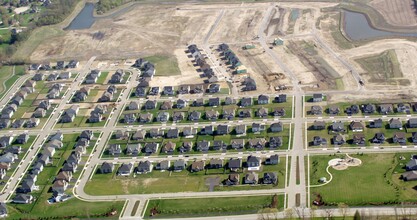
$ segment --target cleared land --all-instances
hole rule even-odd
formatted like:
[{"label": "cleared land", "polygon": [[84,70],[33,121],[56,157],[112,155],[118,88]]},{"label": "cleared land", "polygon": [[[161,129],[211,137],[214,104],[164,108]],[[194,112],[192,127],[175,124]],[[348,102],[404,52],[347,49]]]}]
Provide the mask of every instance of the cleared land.
[{"label": "cleared land", "polygon": [[[377,205],[381,205],[396,204],[401,202],[416,201],[417,192],[413,188],[416,182],[404,182],[398,179],[401,173],[405,171],[403,167],[409,160],[411,154],[407,153],[403,154],[372,154],[362,155],[352,154],[351,156],[362,160],[362,165],[355,167],[350,167],[346,170],[337,170],[330,168],[329,170],[333,176],[332,181],[326,185],[311,188],[311,202],[315,200],[316,196],[320,195],[325,205],[336,205],[340,203],[344,203],[350,206]],[[331,177],[325,172],[328,165],[328,161],[334,158],[339,158],[345,155],[339,155],[337,156],[318,156],[310,157],[310,184],[313,185],[319,184],[319,178],[326,177],[328,181]],[[399,160],[400,156],[404,156],[405,160]]]},{"label": "cleared land", "polygon": [[394,84],[409,85],[410,81],[407,79],[396,79],[403,77],[398,60],[396,54],[394,50],[387,50],[380,54],[354,60],[359,63],[362,68],[367,72],[361,75],[363,75],[367,78],[369,82],[374,83],[383,84],[387,83],[390,84]]},{"label": "cleared land", "polygon": [[414,0],[374,0],[370,2],[370,6],[374,7],[377,11],[381,13],[385,19],[389,24],[394,25],[411,27],[417,27],[417,6]]},{"label": "cleared land", "polygon": [[209,198],[187,199],[177,199],[155,200],[149,201],[147,208],[145,212],[145,217],[149,217],[152,210],[158,212],[155,217],[175,218],[197,216],[211,216],[232,215],[236,215],[256,213],[266,208],[282,209],[284,206],[284,195],[276,195],[276,202],[272,201],[274,196],[259,196],[224,198]]}]

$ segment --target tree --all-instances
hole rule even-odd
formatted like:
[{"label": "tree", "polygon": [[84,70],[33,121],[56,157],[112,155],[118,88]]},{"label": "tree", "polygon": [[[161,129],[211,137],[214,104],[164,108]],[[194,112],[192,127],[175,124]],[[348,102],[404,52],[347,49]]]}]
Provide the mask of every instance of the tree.
[{"label": "tree", "polygon": [[353,220],[361,220],[361,216],[358,210],[355,211],[357,212],[355,212]]}]

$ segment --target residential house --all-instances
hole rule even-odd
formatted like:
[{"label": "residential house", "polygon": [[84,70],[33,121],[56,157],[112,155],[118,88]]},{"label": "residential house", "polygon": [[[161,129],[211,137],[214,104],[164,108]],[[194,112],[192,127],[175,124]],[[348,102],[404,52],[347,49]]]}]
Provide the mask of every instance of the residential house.
[{"label": "residential house", "polygon": [[346,132],[346,130],[344,126],[344,123],[340,121],[336,122],[333,122],[331,126],[331,131],[337,133],[342,133]]},{"label": "residential house", "polygon": [[200,98],[193,101],[193,106],[196,107],[200,107],[204,106],[204,99]]},{"label": "residential house", "polygon": [[246,135],[247,128],[246,125],[242,124],[239,124],[241,125],[237,125],[235,128],[235,131],[236,135]]},{"label": "residential house", "polygon": [[399,113],[403,113],[410,114],[411,110],[410,106],[408,104],[400,103],[398,104],[397,105],[397,112]]},{"label": "residential house", "polygon": [[184,120],[185,115],[184,112],[174,112],[173,116],[172,117],[173,122],[176,123],[174,122],[179,122],[183,120]]},{"label": "residential house", "polygon": [[179,129],[177,128],[172,128],[168,130],[166,136],[166,138],[170,138],[171,139],[180,137],[179,136]]},{"label": "residential house", "polygon": [[398,117],[397,119],[391,118],[389,121],[389,128],[392,129],[398,129],[402,128],[402,123],[400,119]]},{"label": "residential house", "polygon": [[160,128],[153,128],[149,130],[149,136],[150,138],[154,138],[163,137],[164,135],[164,131],[159,129]]},{"label": "residential house", "polygon": [[13,128],[17,129],[22,127],[26,122],[26,120],[24,119],[17,119],[9,126],[12,128]]},{"label": "residential house", "polygon": [[139,84],[136,88],[134,93],[136,97],[142,97],[146,96],[146,87],[144,87]]},{"label": "residential house", "polygon": [[257,104],[260,105],[269,104],[269,97],[266,95],[261,94],[261,95],[258,96]]},{"label": "residential house", "polygon": [[197,134],[197,129],[195,128],[189,127],[185,127],[182,132],[184,137],[195,137],[193,136]]},{"label": "residential house", "polygon": [[46,110],[41,108],[37,108],[33,114],[32,113],[32,117],[37,118],[42,118],[46,116]]},{"label": "residential house", "polygon": [[350,126],[350,129],[354,132],[362,132],[364,130],[364,126],[363,125],[361,122],[353,121],[352,121],[349,126]]},{"label": "residential house", "polygon": [[59,73],[54,72],[49,75],[48,76],[46,80],[47,81],[56,81],[57,80],[59,75],[57,74]]},{"label": "residential house", "polygon": [[191,151],[193,147],[193,143],[190,141],[185,141],[181,144],[183,145],[179,148],[179,150],[181,153],[189,152]]},{"label": "residential house", "polygon": [[236,150],[241,149],[243,149],[245,146],[245,139],[232,139],[231,142],[231,147]]},{"label": "residential house", "polygon": [[205,162],[203,161],[195,161],[191,164],[190,168],[190,172],[198,172],[204,170],[205,166]]},{"label": "residential house", "polygon": [[14,162],[17,158],[17,156],[9,152],[7,153],[6,153],[0,156],[0,163],[14,163]]},{"label": "residential house", "polygon": [[164,86],[163,89],[163,95],[166,95],[171,96],[175,94],[174,87],[172,86]]},{"label": "residential house", "polygon": [[49,100],[43,100],[38,104],[38,108],[43,108],[41,109],[49,110],[51,106],[51,104]]},{"label": "residential house", "polygon": [[224,104],[227,105],[229,105],[236,104],[236,100],[230,97],[226,97],[225,100]]},{"label": "residential house", "polygon": [[111,173],[113,172],[115,167],[113,163],[103,162],[100,168],[100,171],[102,174]]},{"label": "residential house", "polygon": [[326,127],[326,123],[323,121],[314,121],[313,126],[312,124],[312,129],[315,130],[324,130]]},{"label": "residential house", "polygon": [[219,135],[225,135],[229,134],[229,125],[218,125],[217,127],[216,134]]},{"label": "residential house", "polygon": [[163,171],[169,170],[171,166],[171,164],[169,160],[164,160],[162,161],[161,161],[157,164],[156,169]]},{"label": "residential house", "polygon": [[98,78],[101,74],[101,71],[96,69],[97,70],[92,70],[85,78],[85,79],[84,83],[87,84],[94,84],[96,83]]},{"label": "residential house", "polygon": [[366,104],[362,106],[362,110],[364,114],[373,114],[375,111],[376,110],[375,105],[371,104]]},{"label": "residential house", "polygon": [[110,144],[108,148],[107,151],[108,149],[108,154],[112,156],[119,157],[122,152],[122,150],[120,144],[111,144],[111,146]]},{"label": "residential house", "polygon": [[68,109],[66,109],[61,117],[61,122],[64,123],[68,123],[73,122],[79,110],[79,106],[77,105],[73,105]]},{"label": "residential house", "polygon": [[199,141],[198,140],[196,149],[199,151],[203,152],[207,152],[209,150],[210,142],[206,140],[201,140],[203,141]]},{"label": "residential house", "polygon": [[210,84],[208,87],[208,92],[211,93],[218,93],[220,90],[220,85],[218,84]]},{"label": "residential house", "polygon": [[157,122],[161,122],[164,123],[168,121],[169,119],[169,112],[159,112],[157,115],[156,120]]},{"label": "residential house", "polygon": [[417,142],[417,132],[412,132],[411,141],[412,139],[413,144],[416,144]]},{"label": "residential house", "polygon": [[332,141],[333,139],[333,144],[336,145],[343,145],[345,142],[345,140],[343,136],[339,134],[334,136],[333,135]]},{"label": "residential house", "polygon": [[285,94],[281,94],[277,96],[276,96],[274,100],[276,103],[285,103],[287,100],[287,95]]},{"label": "residential house", "polygon": [[161,106],[160,109],[163,110],[168,110],[172,109],[173,105],[174,104],[170,101],[164,101]]},{"label": "residential house", "polygon": [[15,142],[18,144],[26,144],[29,139],[29,134],[25,133],[24,133],[22,134],[21,134],[16,138]]},{"label": "residential house", "polygon": [[178,94],[188,94],[190,90],[190,86],[188,85],[181,85],[178,90]]},{"label": "residential house", "polygon": [[262,107],[258,109],[256,115],[257,113],[257,116],[261,118],[265,118],[268,117],[268,109],[263,107]]},{"label": "residential house", "polygon": [[248,142],[248,148],[253,148],[259,150],[265,149],[264,148],[266,144],[266,139],[264,138],[253,138],[255,139],[250,139]]},{"label": "residential house", "polygon": [[276,123],[272,123],[270,126],[270,131],[273,132],[279,132],[283,131],[283,126],[282,122],[274,122]]},{"label": "residential house", "polygon": [[52,186],[52,191],[58,195],[64,195],[65,191],[66,190],[68,186],[68,182],[61,180],[56,180]]},{"label": "residential house", "polygon": [[327,141],[326,139],[319,136],[314,136],[313,139],[313,146],[318,146],[327,145]]},{"label": "residential house", "polygon": [[214,125],[207,125],[201,130],[201,134],[208,135],[213,135],[214,133]]},{"label": "residential house", "polygon": [[140,113],[139,116],[139,122],[142,123],[148,123],[152,122],[153,114],[151,113]]},{"label": "residential house", "polygon": [[176,144],[170,141],[168,141],[168,143],[167,141],[163,147],[162,146],[161,152],[168,154],[172,154],[174,151],[176,147]]},{"label": "residential house", "polygon": [[404,181],[412,181],[417,180],[417,171],[413,170],[414,171],[409,171],[402,174],[401,177]]},{"label": "residential house", "polygon": [[45,77],[45,75],[41,73],[36,73],[32,78],[33,81],[43,81]]},{"label": "residential house", "polygon": [[278,182],[277,173],[273,172],[265,172],[263,176],[262,182],[264,183],[262,184],[277,184]]},{"label": "residential house", "polygon": [[152,171],[153,167],[152,163],[150,161],[146,160],[147,161],[140,161],[137,167],[136,168],[136,173],[139,174],[145,174]]},{"label": "residential house", "polygon": [[11,123],[10,120],[11,119],[0,119],[0,129],[3,129],[9,127]]},{"label": "residential house", "polygon": [[118,83],[122,83],[123,78],[125,75],[124,71],[122,69],[119,69],[111,76],[111,80],[110,78],[109,83],[113,83],[114,84]]},{"label": "residential house", "polygon": [[271,155],[270,157],[265,160],[265,165],[277,165],[279,162],[279,157],[276,153],[275,155]]},{"label": "residential house", "polygon": [[407,144],[406,143],[406,133],[404,132],[395,132],[392,139],[393,143],[397,143],[403,145]]},{"label": "residential house", "polygon": [[158,143],[152,142],[148,142],[147,144],[146,142],[144,149],[146,150],[144,150],[146,154],[152,154],[157,152],[159,145]]},{"label": "residential house", "polygon": [[211,106],[215,107],[216,106],[220,106],[220,98],[218,97],[214,98],[209,98],[208,105]]},{"label": "residential house", "polygon": [[213,150],[217,150],[215,151],[222,150],[226,150],[227,146],[224,142],[225,141],[219,140],[214,140],[212,146]]},{"label": "residential house", "polygon": [[257,123],[253,123],[252,126],[252,131],[253,133],[257,133],[261,132],[265,130],[265,125],[263,124]]},{"label": "residential house", "polygon": [[345,111],[347,115],[351,115],[358,114],[360,110],[358,105],[352,105],[349,107],[347,107]]},{"label": "residential house", "polygon": [[159,87],[151,87],[150,92],[149,90],[149,95],[158,95],[159,93]]},{"label": "residential house", "polygon": [[233,108],[223,108],[222,118],[225,119],[229,120],[233,120],[235,115],[235,109]]},{"label": "residential house", "polygon": [[411,128],[417,128],[417,118],[410,118],[407,123],[408,127]]},{"label": "residential house", "polygon": [[274,149],[281,147],[283,145],[282,141],[282,137],[280,136],[274,136],[270,137],[268,144],[269,142],[269,148]]},{"label": "residential house", "polygon": [[286,115],[286,110],[284,108],[278,107],[276,108],[274,108],[272,114],[274,115],[272,116],[278,117],[282,117]]},{"label": "residential house", "polygon": [[393,113],[393,105],[391,104],[381,104],[380,106],[379,104],[379,109],[380,113],[385,115]]},{"label": "residential house", "polygon": [[245,87],[241,90],[246,91],[253,91],[257,89],[256,81],[252,78],[250,77],[246,77],[248,78],[245,78],[243,83],[242,83],[244,86]]},{"label": "residential house", "polygon": [[13,137],[11,136],[2,136],[0,139],[0,148],[4,148],[8,147],[12,144],[13,140]]},{"label": "residential house", "polygon": [[155,101],[157,100],[147,100],[145,103],[144,108],[145,110],[149,110],[156,109],[157,102]]},{"label": "residential house", "polygon": [[365,135],[363,134],[353,134],[352,140],[352,144],[361,145],[365,145],[366,139],[365,140]]},{"label": "residential house", "polygon": [[234,174],[229,174],[228,179],[227,178],[224,182],[224,185],[231,186],[235,185],[239,185],[239,182],[240,176],[241,175],[237,174],[232,173]]},{"label": "residential house", "polygon": [[18,204],[28,204],[32,202],[33,200],[33,196],[29,194],[18,193],[13,199],[12,202]]},{"label": "residential house", "polygon": [[239,117],[242,118],[250,118],[252,113],[251,114],[251,109],[241,109],[239,112]]},{"label": "residential house", "polygon": [[128,176],[130,175],[132,171],[133,165],[132,163],[124,163],[118,168],[117,173],[117,175],[124,176]]},{"label": "residential house", "polygon": [[313,105],[315,106],[311,106],[310,113],[312,115],[322,115],[322,113],[323,111],[321,106]]},{"label": "residential house", "polygon": [[63,147],[63,143],[59,140],[55,139],[51,140],[45,145],[47,147],[51,147],[55,149],[61,149]]},{"label": "residential house", "polygon": [[382,119],[378,119],[371,121],[369,127],[372,128],[382,128],[383,124],[383,123]]},{"label": "residential house", "polygon": [[144,140],[146,135],[146,131],[142,130],[137,130],[132,136],[132,140],[136,141],[139,140]]},{"label": "residential house", "polygon": [[189,121],[197,121],[201,118],[201,114],[200,112],[193,110],[195,111],[190,112],[188,118]]},{"label": "residential house", "polygon": [[252,98],[248,97],[245,97],[241,99],[240,102],[240,106],[243,107],[248,107],[253,105]]},{"label": "residential house", "polygon": [[259,170],[261,165],[261,159],[258,157],[250,155],[251,156],[248,156],[247,160],[246,165],[249,171],[255,170]]},{"label": "residential house", "polygon": [[249,172],[251,173],[247,173],[245,176],[244,180],[244,184],[250,184],[254,185],[258,183],[258,174],[253,172]]},{"label": "residential house", "polygon": [[416,170],[417,170],[417,159],[416,159],[413,157],[405,166],[405,168],[407,171]]},{"label": "residential house", "polygon": [[384,142],[386,139],[384,133],[376,133],[374,137],[371,140],[372,143],[380,144],[384,143]]},{"label": "residential house", "polygon": [[319,102],[323,101],[323,94],[313,94],[312,101],[315,102]]},{"label": "residential house", "polygon": [[186,101],[182,99],[178,99],[176,102],[176,108],[179,109],[185,108],[187,105],[187,101]]},{"label": "residential house", "polygon": [[240,170],[242,166],[242,160],[239,158],[234,158],[230,159],[228,163],[228,167],[232,172],[236,172]]},{"label": "residential house", "polygon": [[131,101],[128,106],[128,110],[139,110],[139,102],[133,101]]},{"label": "residential house", "polygon": [[328,113],[331,115],[338,115],[340,112],[340,108],[337,106],[330,106],[328,110]]},{"label": "residential house", "polygon": [[183,170],[185,170],[186,166],[186,162],[184,160],[180,159],[178,160],[176,160],[173,165],[173,168],[174,172],[179,172]]},{"label": "residential house", "polygon": [[219,116],[219,112],[214,110],[209,110],[205,112],[205,118],[208,120],[217,120]]},{"label": "residential house", "polygon": [[130,143],[132,144],[128,144],[126,148],[126,155],[130,155],[135,156],[139,155],[141,148],[141,144],[137,143]]},{"label": "residential house", "polygon": [[207,166],[211,169],[219,169],[223,167],[223,161],[222,159],[214,158],[212,160],[211,158],[209,165]]}]

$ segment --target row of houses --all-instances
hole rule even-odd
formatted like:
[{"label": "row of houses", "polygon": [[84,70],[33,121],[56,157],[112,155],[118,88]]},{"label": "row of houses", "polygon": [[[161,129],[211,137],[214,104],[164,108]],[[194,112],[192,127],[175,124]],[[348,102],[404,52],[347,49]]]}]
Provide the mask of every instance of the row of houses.
[{"label": "row of houses", "polygon": [[[195,107],[209,106],[214,107],[220,106],[237,105],[240,107],[249,107],[255,104],[254,98],[248,97],[244,97],[239,100],[235,99],[231,97],[226,97],[223,101],[218,97],[214,97],[208,99],[200,98],[193,100],[178,99],[175,103],[170,100],[164,101],[160,106],[159,110],[168,110],[174,108],[181,109],[186,107],[189,105]],[[272,103],[283,103],[287,102],[287,98],[286,94],[280,94],[271,101],[270,97],[266,95],[259,95],[256,101],[256,105],[264,105]],[[156,109],[158,104],[156,100],[147,100],[143,105],[142,109],[147,110],[151,110]],[[139,102],[133,101],[129,103],[127,110],[139,110],[140,108]]]},{"label": "row of houses", "polygon": [[55,66],[51,67],[50,63],[41,63],[43,64],[36,63],[32,64],[29,66],[29,70],[35,70],[33,71],[44,70],[52,70],[50,69],[62,70],[66,68],[77,68],[79,65],[79,61],[75,60],[71,60],[67,63],[64,61],[58,61]]},{"label": "row of houses", "polygon": [[[342,133],[347,132],[344,122],[340,121],[335,121],[331,123],[332,124],[328,127],[331,132],[333,132]],[[403,127],[403,123],[401,119],[397,118],[390,118],[392,119],[388,120],[387,128],[392,129],[402,129]],[[349,129],[354,132],[361,132],[364,130],[365,126],[362,122],[358,121],[351,121],[348,126]],[[322,130],[326,129],[326,123],[323,121],[315,121],[311,127],[311,129],[316,130]],[[369,122],[369,128],[382,128],[383,126],[383,120],[381,119],[376,119]],[[410,118],[405,123],[407,128],[417,128],[417,118]]]},{"label": "row of houses", "polygon": [[117,89],[115,85],[110,85],[98,100],[98,102],[111,102],[113,100],[114,96],[117,92]]},{"label": "row of houses", "polygon": [[247,73],[247,69],[243,66],[240,60],[237,56],[230,48],[227,44],[224,43],[219,45],[218,50],[220,51],[224,58],[233,69],[235,69],[235,72],[233,73],[238,74]]},{"label": "row of houses", "polygon": [[[2,153],[0,156],[0,179],[4,179],[6,176],[6,172],[11,169],[11,165],[18,159],[18,157],[22,152],[22,147],[17,145],[18,144],[25,144],[27,143],[29,139],[29,135],[26,133],[22,134],[20,134],[14,141],[12,136],[2,136],[0,139],[0,149],[3,149]],[[14,142],[16,145],[11,146]]]},{"label": "row of houses", "polygon": [[72,73],[68,71],[63,71],[65,72],[53,72],[46,76],[46,74],[42,73],[36,73],[32,78],[32,80],[37,81],[45,81],[43,80],[49,81],[66,80],[70,79],[72,77]]},{"label": "row of houses", "polygon": [[[7,105],[2,109],[0,117],[0,129],[4,129],[10,127],[11,125],[11,119],[14,114],[17,110],[18,107],[22,104],[24,100],[27,96],[35,91],[36,81],[31,80],[27,80],[11,99]],[[32,122],[34,122],[38,121],[37,119],[33,119]],[[29,123],[29,129],[33,123]],[[36,122],[34,126],[37,126]]]},{"label": "row of houses", "polygon": [[142,58],[138,58],[133,65],[133,67],[135,67],[141,70],[141,77],[144,78],[148,78],[152,79],[155,74],[155,68],[154,64]]},{"label": "row of houses", "polygon": [[110,78],[109,83],[115,84],[119,84],[122,83],[123,79],[125,75],[125,73],[122,69],[118,69],[111,77],[111,80]]},{"label": "row of houses", "polygon": [[[165,160],[158,162],[155,167],[149,160],[144,161],[140,161],[135,168],[133,163],[124,163],[120,165],[117,171],[117,175],[124,176],[129,176],[133,172],[140,174],[144,174],[152,172],[154,169],[162,171],[169,171],[180,172],[184,170],[187,170],[191,172],[198,172],[202,171],[206,169],[217,169],[224,168],[228,169],[232,172],[242,172],[244,167],[249,171],[260,171],[262,164],[262,158],[250,155],[247,158],[246,162],[244,164],[242,159],[238,158],[231,158],[226,164],[223,159],[213,158],[207,163],[203,160],[197,160],[192,162],[188,165],[187,161],[180,159],[173,162],[172,164],[170,160]],[[115,168],[115,163],[103,162],[100,168],[100,173],[110,173],[114,172]],[[277,165],[279,162],[279,155],[273,155],[265,160],[264,165]]]},{"label": "row of houses", "polygon": [[94,109],[90,112],[90,116],[88,120],[89,123],[98,123],[104,120],[105,118],[103,116],[106,112],[107,114],[108,109],[107,105],[96,105]]},{"label": "row of houses", "polygon": [[93,84],[97,83],[98,78],[101,76],[101,71],[97,69],[93,69],[95,70],[91,70],[90,73],[87,74],[83,83],[86,84]]},{"label": "row of houses", "polygon": [[[19,187],[16,190],[16,195],[13,199],[14,204],[15,203],[25,204],[33,202],[33,197],[30,193],[38,189],[36,183],[38,175],[43,171],[45,166],[53,163],[53,157],[58,149],[60,149],[65,145],[62,143],[63,139],[63,135],[61,132],[57,132],[49,137],[47,142],[43,147],[41,152],[32,166],[29,173],[26,176],[21,182]],[[80,135],[74,147],[74,149],[65,161],[64,165],[54,179],[52,187],[53,196],[56,201],[63,201],[65,197],[65,191],[68,187],[74,173],[77,169],[77,167],[81,160],[81,156],[86,153],[86,149],[89,145],[91,139],[93,138],[93,134],[91,130],[85,130]]]},{"label": "row of houses", "polygon": [[[343,111],[347,114],[352,115],[358,114],[361,112],[365,114],[372,114],[377,113],[385,115],[390,114],[397,113],[401,113],[410,114],[412,109],[417,112],[417,102],[411,105],[404,103],[400,103],[396,104],[396,109],[393,104],[381,104],[377,105],[369,103],[370,104],[357,105],[355,104],[348,107]],[[342,111],[337,105],[333,105],[326,109],[326,113],[332,115],[338,115],[342,113]],[[321,115],[323,112],[323,107],[316,105],[312,106],[311,105],[310,114],[315,115]]]},{"label": "row of houses", "polygon": [[207,82],[210,83],[214,83],[218,81],[218,77],[215,75],[213,70],[210,65],[206,62],[206,57],[203,55],[195,44],[192,44],[187,47],[188,51],[187,51],[193,59],[197,66],[199,66],[199,70],[203,73],[202,76],[208,78]]},{"label": "row of houses", "polygon": [[73,122],[75,118],[78,113],[79,109],[79,106],[77,105],[72,105],[71,107],[65,110],[61,116],[60,122],[63,123],[68,123]]}]

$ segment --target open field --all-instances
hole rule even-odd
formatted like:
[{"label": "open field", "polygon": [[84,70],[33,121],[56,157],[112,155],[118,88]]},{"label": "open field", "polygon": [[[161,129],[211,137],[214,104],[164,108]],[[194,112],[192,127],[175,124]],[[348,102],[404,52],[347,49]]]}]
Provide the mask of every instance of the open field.
[{"label": "open field", "polygon": [[411,83],[405,79],[397,82],[396,78],[401,78],[402,75],[399,63],[396,54],[394,50],[387,50],[380,54],[375,55],[357,59],[356,60],[361,66],[364,70],[368,71],[363,76],[367,77],[369,82],[382,84],[388,82],[386,83],[391,83],[395,84],[398,83],[407,85]]},{"label": "open field", "polygon": [[0,87],[0,97],[2,97],[6,91],[10,88],[17,79],[24,74],[25,74],[25,67],[23,66],[15,66],[15,72],[13,76],[13,66],[3,66],[1,67],[0,68],[0,82],[1,80]]},{"label": "open field", "polygon": [[172,57],[164,56],[152,56],[148,57],[145,57],[144,59],[154,64],[157,71],[155,72],[155,76],[167,76],[180,75],[181,73],[178,67],[178,63],[176,58],[171,56]]},{"label": "open field", "polygon": [[414,0],[372,0],[369,5],[373,7],[380,13],[381,13],[387,22],[392,25],[408,27],[417,27],[417,14],[416,12],[417,8],[416,4]]},{"label": "open field", "polygon": [[[211,216],[234,215],[256,213],[265,208],[269,208],[273,200],[273,195],[269,196],[259,196],[224,198],[208,198],[186,199],[174,199],[154,200],[150,200],[145,211],[145,217],[149,217],[152,209],[156,209],[159,213],[155,217],[173,218],[197,216]],[[277,195],[276,209],[281,210],[284,206],[284,195]]]},{"label": "open field", "polygon": [[[401,153],[396,154],[369,154],[361,155],[353,154],[349,156],[361,159],[362,163],[359,167],[350,167],[346,170],[336,170],[330,167],[329,170],[333,176],[333,180],[326,185],[311,188],[311,202],[315,199],[317,194],[320,194],[325,205],[336,205],[340,203],[345,203],[350,206],[371,205],[383,205],[396,204],[401,202],[416,201],[417,192],[413,188],[416,182],[404,182],[399,179],[400,174],[405,171],[402,168],[408,161],[411,155],[410,153]],[[326,177],[328,181],[331,177],[325,172],[328,165],[328,161],[334,158],[339,158],[345,155],[338,155],[336,156],[318,156],[310,157],[310,184],[313,185],[319,184],[318,181],[320,177]],[[399,160],[400,156],[404,156],[406,160]]]}]

